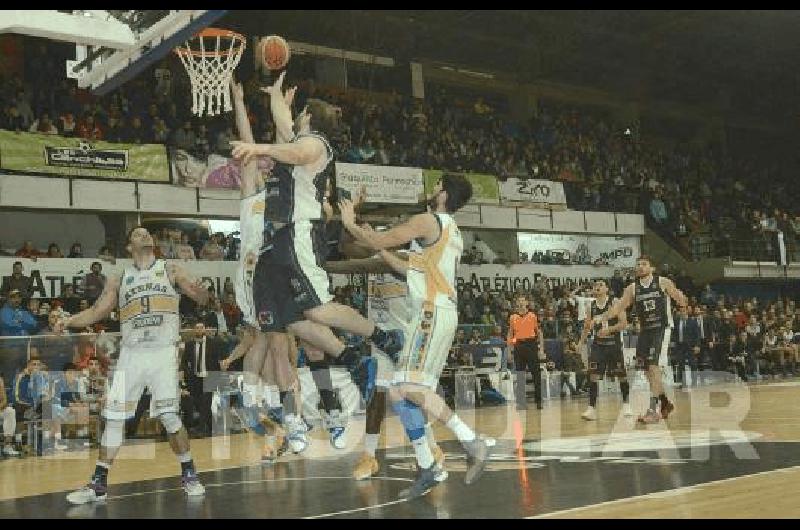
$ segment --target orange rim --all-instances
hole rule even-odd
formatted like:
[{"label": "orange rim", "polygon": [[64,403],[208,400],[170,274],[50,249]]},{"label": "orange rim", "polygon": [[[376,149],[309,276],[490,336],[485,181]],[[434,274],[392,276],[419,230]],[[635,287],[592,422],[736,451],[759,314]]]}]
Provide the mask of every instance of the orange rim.
[{"label": "orange rim", "polygon": [[193,50],[182,45],[175,48],[174,52],[179,55],[196,57],[217,56],[228,56],[239,53],[246,45],[246,38],[241,34],[231,30],[215,28],[205,28],[193,36],[192,39],[216,38],[218,37],[232,40],[232,44],[227,50],[209,50],[201,51]]}]

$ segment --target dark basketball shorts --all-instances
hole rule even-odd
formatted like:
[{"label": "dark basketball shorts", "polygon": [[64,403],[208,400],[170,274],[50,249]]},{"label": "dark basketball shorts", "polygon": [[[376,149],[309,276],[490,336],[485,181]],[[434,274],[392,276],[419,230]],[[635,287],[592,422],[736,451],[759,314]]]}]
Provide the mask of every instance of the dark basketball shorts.
[{"label": "dark basketball shorts", "polygon": [[626,376],[624,358],[621,345],[613,345],[593,344],[589,356],[589,373],[595,375],[602,377],[607,373],[612,376],[622,377]]},{"label": "dark basketball shorts", "polygon": [[285,332],[287,326],[295,322],[305,319],[303,312],[329,302],[333,299],[330,290],[328,274],[323,268],[327,251],[325,228],[323,221],[299,221],[294,223],[288,224],[276,231],[272,239],[265,242],[265,248],[259,257],[254,274],[253,296],[257,321],[262,331],[269,332]]},{"label": "dark basketball shorts", "polygon": [[671,328],[667,327],[660,327],[662,328],[646,329],[642,330],[638,336],[636,350],[637,364],[642,368],[647,368],[652,365],[666,364],[671,333]]}]

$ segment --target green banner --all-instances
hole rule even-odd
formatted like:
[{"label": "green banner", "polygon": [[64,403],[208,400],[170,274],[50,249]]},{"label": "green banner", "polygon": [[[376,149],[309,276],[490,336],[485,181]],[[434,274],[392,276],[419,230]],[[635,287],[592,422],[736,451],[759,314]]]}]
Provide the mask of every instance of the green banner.
[{"label": "green banner", "polygon": [[0,130],[0,169],[11,171],[50,174],[66,177],[86,177],[127,180],[138,180],[152,182],[170,182],[169,164],[165,144],[129,144],[98,141],[89,141],[79,138],[65,138],[61,136],[30,133],[22,133]]},{"label": "green banner", "polygon": [[[473,194],[469,204],[499,204],[499,193],[498,184],[495,176],[486,174],[472,173],[461,173],[472,183],[473,189]],[[423,171],[426,195],[430,195],[433,188],[440,179],[444,171],[424,169]],[[456,173],[449,170],[448,173]]]}]

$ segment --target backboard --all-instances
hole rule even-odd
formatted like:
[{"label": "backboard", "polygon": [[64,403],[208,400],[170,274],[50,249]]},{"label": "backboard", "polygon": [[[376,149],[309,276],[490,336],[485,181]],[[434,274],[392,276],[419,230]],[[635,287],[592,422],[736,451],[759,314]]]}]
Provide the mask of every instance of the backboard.
[{"label": "backboard", "polygon": [[96,95],[103,95],[115,89],[170,53],[176,45],[180,44],[227,13],[227,10],[16,10],[4,11],[0,21],[0,33],[12,32],[76,43],[76,60],[66,62],[67,76],[77,79],[79,87],[90,89]]}]

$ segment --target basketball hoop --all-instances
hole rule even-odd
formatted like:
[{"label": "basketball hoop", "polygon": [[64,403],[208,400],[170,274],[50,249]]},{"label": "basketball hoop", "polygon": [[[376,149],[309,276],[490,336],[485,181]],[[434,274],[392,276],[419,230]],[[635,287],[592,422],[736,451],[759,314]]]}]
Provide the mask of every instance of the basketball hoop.
[{"label": "basketball hoop", "polygon": [[214,28],[206,28],[174,50],[181,60],[189,76],[192,87],[193,104],[192,113],[198,116],[207,115],[212,116],[219,115],[223,110],[228,113],[232,110],[229,87],[233,72],[238,65],[247,43],[244,36],[233,31]]}]

